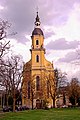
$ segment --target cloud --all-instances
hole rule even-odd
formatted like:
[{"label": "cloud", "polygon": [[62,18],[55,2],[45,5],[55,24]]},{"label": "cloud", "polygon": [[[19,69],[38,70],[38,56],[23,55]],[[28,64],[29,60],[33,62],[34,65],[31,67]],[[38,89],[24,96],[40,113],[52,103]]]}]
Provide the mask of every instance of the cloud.
[{"label": "cloud", "polygon": [[4,9],[4,7],[0,5],[0,11]]},{"label": "cloud", "polygon": [[[71,11],[73,8],[75,2],[78,3],[80,3],[80,1],[78,0],[69,0],[71,1],[67,0],[59,0],[61,1],[57,0],[51,0],[53,1],[47,0],[48,1],[42,0],[38,0],[41,10],[42,19],[43,19],[44,24],[45,26],[47,22],[48,24],[46,25],[49,25],[53,26],[51,25],[57,26],[58,25],[59,26],[66,23],[68,19],[68,15]],[[44,15],[43,11],[44,11],[48,11],[44,13],[46,14]]]},{"label": "cloud", "polygon": [[58,59],[58,62],[64,62],[69,63],[73,61],[77,60],[77,53],[75,52],[70,52],[66,54],[65,57]]},{"label": "cloud", "polygon": [[[66,1],[62,0],[51,0],[53,1],[47,0],[2,0],[1,2],[0,0],[1,8],[5,8],[4,9],[0,11],[0,17],[6,20],[6,19],[10,21],[12,24],[12,28],[11,26],[10,32],[15,32],[19,33],[15,36],[12,36],[17,39],[21,42],[22,42],[22,43],[27,41],[25,37],[25,35],[29,34],[31,35],[32,33],[33,28],[34,30],[34,23],[36,15],[36,7],[39,6],[39,15],[41,19],[40,19],[43,26],[45,25],[52,26],[57,26],[57,25],[59,26],[66,23],[68,19],[68,15],[71,10],[72,9],[75,2],[79,2],[79,0],[69,0],[71,1],[65,0]],[[49,34],[49,37],[51,33],[48,33],[47,38]]]},{"label": "cloud", "polygon": [[27,41],[25,37],[25,35],[31,34],[33,28],[35,15],[33,14],[35,14],[34,9],[36,8],[35,3],[33,0],[26,0],[28,1],[24,0],[19,0],[21,1],[15,0],[14,1],[8,0],[3,0],[3,3],[2,1],[4,8],[4,9],[5,10],[1,11],[0,16],[1,18],[7,20],[11,23],[12,23],[11,29],[9,31],[10,33],[15,32],[17,32],[17,35],[16,36],[12,36],[17,39],[21,42],[23,43],[25,40],[25,42]]},{"label": "cloud", "polygon": [[50,37],[52,37],[50,36],[57,34],[53,31],[44,31],[44,35],[46,39]]},{"label": "cloud", "polygon": [[12,39],[10,39],[10,45],[11,45],[9,53],[7,54],[8,56],[13,53],[17,55],[21,55],[22,56],[24,61],[26,61],[30,60],[31,56],[30,51],[29,50],[31,45],[30,42],[27,42],[24,44],[21,43],[16,40]]},{"label": "cloud", "polygon": [[[55,30],[57,34],[58,38],[62,37],[67,39],[68,41],[79,40],[80,40],[80,2],[78,3],[76,2],[74,3],[72,8],[68,14],[68,17],[66,18],[68,18],[66,22],[63,26],[60,26],[54,29],[57,29]],[[63,23],[63,20],[62,21]]]},{"label": "cloud", "polygon": [[75,41],[70,41],[70,42],[65,40],[65,38],[61,38],[59,39],[54,41],[50,41],[46,46],[46,48],[56,50],[63,50],[72,49],[76,49],[80,43],[78,42],[80,41],[74,40]]}]

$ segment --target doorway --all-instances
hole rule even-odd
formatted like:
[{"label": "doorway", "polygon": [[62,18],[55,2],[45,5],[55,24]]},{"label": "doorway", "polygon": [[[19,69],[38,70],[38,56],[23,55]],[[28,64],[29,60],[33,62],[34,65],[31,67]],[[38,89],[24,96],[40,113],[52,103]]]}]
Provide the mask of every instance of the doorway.
[{"label": "doorway", "polygon": [[38,98],[36,101],[36,107],[37,109],[41,109],[41,102]]}]

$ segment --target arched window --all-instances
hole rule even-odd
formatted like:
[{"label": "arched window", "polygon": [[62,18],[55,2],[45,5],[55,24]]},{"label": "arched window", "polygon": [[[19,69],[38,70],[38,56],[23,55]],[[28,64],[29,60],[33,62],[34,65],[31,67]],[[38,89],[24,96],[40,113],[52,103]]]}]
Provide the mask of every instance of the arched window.
[{"label": "arched window", "polygon": [[37,39],[36,41],[36,45],[39,45],[39,41]]},{"label": "arched window", "polygon": [[40,90],[40,77],[38,75],[36,78],[36,89],[37,91]]},{"label": "arched window", "polygon": [[28,99],[30,99],[30,81],[28,81]]},{"label": "arched window", "polygon": [[39,62],[39,56],[37,54],[36,58],[36,62]]}]

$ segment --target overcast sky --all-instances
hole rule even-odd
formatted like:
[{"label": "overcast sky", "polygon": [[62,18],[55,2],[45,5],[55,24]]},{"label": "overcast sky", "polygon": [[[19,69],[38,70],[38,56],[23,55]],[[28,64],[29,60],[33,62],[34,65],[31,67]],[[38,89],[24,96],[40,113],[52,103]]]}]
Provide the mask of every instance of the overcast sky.
[{"label": "overcast sky", "polygon": [[[22,55],[25,62],[27,62],[30,58],[31,56],[29,50],[31,47],[31,42],[32,42],[30,37],[34,28],[34,24],[36,15],[36,9],[38,6],[39,10],[39,15],[41,23],[41,29],[43,30],[45,38],[44,42],[46,50],[46,58],[52,62],[53,60],[54,66],[55,68],[59,68],[68,73],[69,76],[74,77],[79,76],[80,70],[80,66],[78,65],[79,57],[78,52],[76,52],[80,50],[80,0],[0,0],[0,18],[6,20],[8,20],[12,25],[8,32],[9,32],[9,34],[13,32],[17,32],[17,34],[13,36],[8,36],[7,40],[8,39],[10,39],[11,43],[13,46],[13,48],[12,48],[14,51],[15,52]],[[77,62],[77,66],[76,64]]]}]

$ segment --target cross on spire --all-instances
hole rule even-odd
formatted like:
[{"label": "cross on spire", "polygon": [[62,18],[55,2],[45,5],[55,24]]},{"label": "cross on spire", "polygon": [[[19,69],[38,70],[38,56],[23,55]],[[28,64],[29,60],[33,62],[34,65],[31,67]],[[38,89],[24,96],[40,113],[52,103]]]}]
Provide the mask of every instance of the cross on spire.
[{"label": "cross on spire", "polygon": [[35,23],[36,27],[40,27],[40,20],[38,14],[38,7],[35,9],[37,10],[37,14]]},{"label": "cross on spire", "polygon": [[39,7],[38,9],[38,5],[36,8],[38,14]]}]

